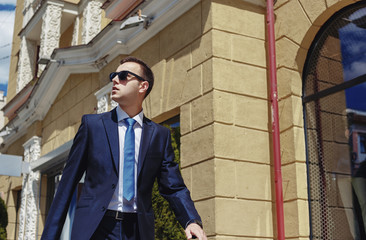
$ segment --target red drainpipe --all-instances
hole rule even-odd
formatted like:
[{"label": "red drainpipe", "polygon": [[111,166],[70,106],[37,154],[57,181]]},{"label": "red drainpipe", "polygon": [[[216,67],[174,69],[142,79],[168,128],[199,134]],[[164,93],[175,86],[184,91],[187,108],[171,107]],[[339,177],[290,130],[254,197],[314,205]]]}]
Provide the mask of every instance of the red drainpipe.
[{"label": "red drainpipe", "polygon": [[272,115],[272,135],[274,158],[275,186],[276,204],[277,226],[277,240],[285,240],[284,220],[283,199],[282,177],[281,170],[281,163],[280,140],[279,125],[278,102],[277,84],[276,65],[275,36],[274,29],[274,15],[273,0],[267,0],[267,14],[266,18],[267,22],[268,49],[269,59],[269,66],[270,88],[270,96]]}]

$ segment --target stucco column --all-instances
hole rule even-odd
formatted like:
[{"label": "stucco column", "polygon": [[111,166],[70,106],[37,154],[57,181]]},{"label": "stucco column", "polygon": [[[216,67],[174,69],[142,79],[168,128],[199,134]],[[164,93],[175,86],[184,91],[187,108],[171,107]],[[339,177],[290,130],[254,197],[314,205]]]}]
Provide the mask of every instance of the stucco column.
[{"label": "stucco column", "polygon": [[36,52],[36,43],[32,41],[28,40],[27,40],[25,36],[22,36],[21,39],[20,50],[19,54],[18,69],[17,82],[16,93],[20,92],[24,87],[24,86],[32,80],[34,75],[34,70],[35,62],[34,64]]},{"label": "stucco column", "polygon": [[[23,174],[23,186],[21,196],[21,203],[19,217],[19,229],[18,240],[31,240],[36,239],[37,229],[38,221],[37,223],[38,215],[38,201],[40,186],[40,174],[37,170],[37,172],[30,171],[29,174]],[[24,149],[24,162],[32,162],[36,160],[40,157],[41,147],[41,138],[36,136],[35,136],[30,139],[23,145]]]},{"label": "stucco column", "polygon": [[95,95],[97,99],[97,113],[102,113],[107,111],[110,109],[112,109],[118,105],[115,101],[112,100],[111,95],[112,83],[108,84],[95,93]]},{"label": "stucco column", "polygon": [[[49,59],[54,49],[59,47],[60,31],[61,26],[62,6],[53,4],[48,4],[45,13],[42,18],[43,19],[41,36],[40,41],[40,50],[39,54],[40,58],[44,58]],[[46,65],[39,65],[37,76],[40,76],[44,69]]]},{"label": "stucco column", "polygon": [[24,9],[23,13],[24,11],[23,22],[23,27],[26,26],[26,25],[31,18],[34,14],[34,10],[32,4],[33,0],[24,0]]},{"label": "stucco column", "polygon": [[101,26],[101,16],[102,12],[101,7],[102,3],[98,1],[88,1],[88,2],[83,12],[83,16],[82,39],[82,44],[86,44],[100,32]]}]

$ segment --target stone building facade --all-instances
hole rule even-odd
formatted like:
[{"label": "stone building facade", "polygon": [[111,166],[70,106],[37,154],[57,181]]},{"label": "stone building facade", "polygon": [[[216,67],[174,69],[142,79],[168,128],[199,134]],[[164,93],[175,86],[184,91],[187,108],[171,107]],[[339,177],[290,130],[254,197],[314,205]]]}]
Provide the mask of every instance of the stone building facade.
[{"label": "stone building facade", "polygon": [[[266,17],[266,2],[262,0],[174,0],[129,1],[73,0],[18,0],[17,4],[7,101],[4,111],[7,118],[6,124],[12,131],[2,139],[1,153],[23,156],[23,160],[30,163],[30,171],[19,177],[0,176],[0,190],[4,196],[9,212],[8,239],[38,239],[41,235],[48,209],[65,161],[83,114],[106,112],[117,105],[110,99],[111,86],[108,79],[109,72],[115,71],[121,58],[130,54],[142,59],[152,67],[156,78],[154,89],[144,103],[144,114],[159,123],[178,116],[181,134],[181,172],[202,219],[209,239],[276,239],[276,216],[271,129],[272,116],[269,93]],[[309,190],[306,128],[303,106],[303,72],[314,41],[324,25],[339,11],[359,2],[355,0],[277,0],[274,6],[276,19],[275,23],[277,68],[284,208],[284,222],[286,239],[308,239],[316,235],[312,230]],[[146,18],[142,24],[121,28],[121,23],[139,9]]]}]

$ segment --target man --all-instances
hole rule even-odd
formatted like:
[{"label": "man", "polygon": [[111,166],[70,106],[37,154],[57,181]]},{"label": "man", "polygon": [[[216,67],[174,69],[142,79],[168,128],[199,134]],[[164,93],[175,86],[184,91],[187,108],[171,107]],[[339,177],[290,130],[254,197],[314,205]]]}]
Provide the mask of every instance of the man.
[{"label": "man", "polygon": [[133,239],[150,240],[154,239],[154,218],[151,200],[152,189],[155,178],[158,179],[160,194],[168,200],[179,222],[185,229],[186,237],[190,240],[194,235],[199,239],[208,239],[201,227],[201,220],[194,206],[193,202],[180,174],[178,165],[174,163],[174,157],[169,130],[144,117],[142,106],[143,101],[153,87],[154,77],[150,68],[142,61],[131,56],[122,60],[116,71],[110,74],[110,79],[113,83],[112,97],[119,105],[110,112],[83,116],[79,130],[75,137],[58,189],[47,218],[42,239],[59,239],[72,195],[78,183],[85,172],[84,185],[79,198],[74,217],[71,236],[72,240],[97,239],[129,240]]}]

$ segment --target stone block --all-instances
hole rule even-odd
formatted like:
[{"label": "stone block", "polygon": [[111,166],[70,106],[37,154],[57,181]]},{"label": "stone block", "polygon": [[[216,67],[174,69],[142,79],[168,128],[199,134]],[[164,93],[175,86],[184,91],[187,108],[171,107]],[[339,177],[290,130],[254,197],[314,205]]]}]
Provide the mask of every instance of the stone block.
[{"label": "stone block", "polygon": [[180,128],[181,134],[182,136],[188,133],[192,130],[191,123],[191,105],[192,104],[188,103],[183,105],[180,107]]},{"label": "stone block", "polygon": [[219,124],[215,124],[215,131],[214,129],[215,136],[214,141],[215,155],[216,157],[234,159],[244,161],[248,161],[269,164],[270,160],[269,132],[267,132],[239,127]]},{"label": "stone block", "polygon": [[276,10],[276,17],[275,28],[276,40],[284,36],[294,42],[300,45],[305,36],[307,31],[310,27],[311,23],[304,10],[299,2],[300,1],[290,1]]},{"label": "stone block", "polygon": [[93,74],[88,74],[82,82],[80,84],[82,85],[78,85],[76,88],[76,93],[77,99],[76,97],[76,102],[82,101],[85,98],[90,94],[92,93],[92,86],[90,78],[92,78]]},{"label": "stone block", "polygon": [[192,198],[195,202],[197,200],[211,198],[215,196],[215,162],[212,158],[211,160],[205,161],[198,164],[195,164],[192,168]]},{"label": "stone block", "polygon": [[235,110],[235,95],[230,93],[219,91],[214,91],[213,94],[213,102],[214,120],[217,122],[223,122],[229,124],[233,124],[234,122]]},{"label": "stone block", "polygon": [[97,100],[94,94],[90,94],[84,98],[82,102],[83,104],[83,111],[80,113],[83,115],[87,114],[91,114],[96,113],[97,105]]},{"label": "stone block", "polygon": [[235,165],[236,187],[237,197],[242,198],[256,200],[264,200],[271,201],[272,188],[271,179],[271,170],[270,165],[253,163],[247,162],[236,162]]},{"label": "stone block", "polygon": [[215,196],[235,197],[237,185],[236,182],[235,162],[230,160],[226,160],[216,159],[215,162]]},{"label": "stone block", "polygon": [[215,58],[213,61],[213,85],[215,89],[241,94],[267,99],[268,94],[267,85],[267,74],[266,69],[261,68],[240,63],[233,62]]},{"label": "stone block", "polygon": [[42,125],[45,126],[49,125],[52,121],[51,107],[50,109],[45,116],[42,122]]},{"label": "stone block", "polygon": [[147,106],[148,113],[149,111],[149,116],[154,117],[162,113],[162,106],[164,98],[164,93],[165,85],[169,82],[166,80],[170,79],[170,75],[167,75],[167,67],[166,60],[162,60],[151,68],[154,73],[154,85],[153,89],[149,95],[145,100],[145,105],[144,110]]},{"label": "stone block", "polygon": [[257,201],[237,199],[230,199],[225,198],[221,199],[216,199],[215,203],[216,221],[216,233],[219,234],[231,235],[246,236],[269,238],[273,237],[273,228],[272,203],[265,201]]},{"label": "stone block", "polygon": [[250,37],[237,35],[233,35],[232,40],[233,56],[233,60],[249,64],[263,67],[267,67],[266,43],[264,40]]},{"label": "stone block", "polygon": [[185,167],[187,168],[182,168],[181,171],[182,176],[186,185],[188,189],[192,192],[192,167]]},{"label": "stone block", "polygon": [[181,137],[181,164],[182,168],[189,166],[198,162],[212,158],[214,155],[214,129],[213,125],[210,125],[190,133]]},{"label": "stone block", "polygon": [[181,103],[184,103],[192,100],[202,95],[202,65],[198,65],[198,66],[190,70],[188,70],[188,76],[184,82],[182,93]]},{"label": "stone block", "polygon": [[278,90],[278,98],[281,99],[290,95],[301,96],[302,96],[302,80],[301,75],[299,72],[295,71],[285,68],[279,68],[277,71],[277,80],[278,86],[277,84]]},{"label": "stone block", "polygon": [[276,11],[279,7],[281,7],[286,3],[290,1],[291,0],[277,0],[275,3],[274,7]]},{"label": "stone block", "polygon": [[159,35],[156,35],[146,42],[132,53],[131,55],[143,60],[145,62],[151,67],[158,63],[159,63],[159,50],[160,52],[159,45],[160,39]]},{"label": "stone block", "polygon": [[15,233],[18,237],[17,226],[15,223],[9,223],[7,227],[6,226],[6,231],[8,236],[15,236]]},{"label": "stone block", "polygon": [[[306,14],[310,19],[310,20],[312,23],[316,22],[317,18],[320,17],[321,17],[322,13],[325,12],[327,7],[325,1],[314,1],[300,0],[300,3],[304,10]],[[321,24],[325,22],[326,21],[321,21]]]},{"label": "stone block", "polygon": [[293,200],[295,201],[285,202],[284,204],[284,208],[285,230],[285,234],[286,238],[293,238],[304,237],[309,235],[309,228],[310,224],[309,221],[308,202],[305,200]]},{"label": "stone block", "polygon": [[78,99],[77,94],[77,90],[75,87],[74,89],[70,89],[70,90],[65,96],[63,99],[64,99],[65,108],[68,110],[72,108],[74,106],[79,102],[81,102]]},{"label": "stone block", "polygon": [[234,119],[235,125],[263,130],[268,131],[269,129],[270,119],[269,110],[270,112],[269,106],[270,108],[268,101],[266,100],[250,97],[239,95],[234,96],[235,101],[234,106]]},{"label": "stone block", "polygon": [[70,89],[75,89],[75,87],[81,83],[84,79],[86,74],[73,74],[69,76],[68,81],[70,81]]},{"label": "stone block", "polygon": [[276,49],[277,67],[285,67],[291,69],[297,69],[301,68],[302,70],[302,66],[305,61],[306,55],[301,58],[297,61],[298,60],[298,56],[300,50],[299,46],[292,41],[287,38],[282,38],[276,41]]},{"label": "stone block", "polygon": [[202,13],[202,17],[201,17],[203,33],[207,33],[206,32],[211,30],[212,28],[212,1],[210,0],[202,0],[201,3]]},{"label": "stone block", "polygon": [[308,198],[307,171],[306,164],[304,163],[299,163],[295,162],[284,166],[282,166],[283,192],[283,195],[284,201],[288,201],[298,199],[302,199],[306,200]]},{"label": "stone block", "polygon": [[285,164],[290,163],[295,161],[299,161],[303,162],[306,160],[305,147],[305,139],[304,132],[303,128],[293,127],[285,131],[280,134],[281,156],[282,164]]},{"label": "stone block", "polygon": [[211,92],[193,101],[191,105],[191,112],[192,126],[192,130],[194,130],[214,122],[213,101],[213,93]]},{"label": "stone block", "polygon": [[224,31],[212,30],[212,50],[213,56],[222,58],[231,59],[232,59],[232,42],[231,37],[232,39],[232,35]]},{"label": "stone block", "polygon": [[213,87],[213,61],[214,60],[210,59],[209,60],[203,63],[202,66],[202,87],[203,93],[208,93],[206,92],[212,91]]},{"label": "stone block", "polygon": [[8,221],[10,223],[15,223],[16,221],[17,216],[15,215],[17,215],[16,212],[16,208],[13,206],[9,206],[9,204],[7,205]]},{"label": "stone block", "polygon": [[188,46],[193,40],[198,38],[202,34],[201,23],[201,4],[197,4],[186,13],[182,16],[169,25],[164,29],[160,33],[160,54],[161,58],[169,58],[177,52],[184,47]]},{"label": "stone block", "polygon": [[43,128],[42,135],[42,142],[46,142],[50,140],[51,139],[55,138],[59,133],[59,131],[56,127],[56,121],[52,122],[48,125]]},{"label": "stone block", "polygon": [[265,9],[261,7],[246,3],[245,1],[222,0],[213,2],[211,6],[212,16],[212,28],[218,29],[229,32],[254,37],[260,39],[265,39],[266,28],[265,13]]},{"label": "stone block", "polygon": [[[204,229],[207,235],[215,235],[216,233],[216,223],[217,219],[216,212],[216,202],[214,198],[210,198],[212,199],[208,199],[200,201],[196,201],[195,204],[196,208],[202,219]],[[228,220],[232,221],[230,219],[226,219]]]},{"label": "stone block", "polygon": [[191,67],[191,63],[190,48],[185,48],[175,55],[167,62],[166,77],[164,83],[164,89],[163,96],[164,96],[163,103],[163,111],[168,111],[181,105],[182,94],[182,90],[184,85],[188,78],[188,71]]},{"label": "stone block", "polygon": [[60,92],[59,92],[57,97],[56,100],[57,101],[65,96],[70,90],[70,81],[66,81],[63,86]]},{"label": "stone block", "polygon": [[282,131],[289,128],[293,126],[302,127],[303,127],[303,108],[302,101],[301,97],[295,96],[290,96],[288,97],[283,99],[279,101],[278,105],[279,109],[279,121],[280,131]]},{"label": "stone block", "polygon": [[59,147],[65,143],[72,139],[70,135],[70,130],[71,126],[70,128],[69,126],[61,130],[59,135],[53,140],[55,140],[54,143],[54,149],[58,148]]},{"label": "stone block", "polygon": [[56,129],[58,129],[58,134],[59,136],[60,132],[67,128],[68,124],[69,126],[69,121],[68,116],[69,115],[65,114],[61,116],[56,120]]},{"label": "stone block", "polygon": [[83,103],[81,102],[79,102],[70,109],[68,113],[69,120],[68,123],[70,125],[72,125],[76,123],[81,121],[81,114],[83,111]]},{"label": "stone block", "polygon": [[208,59],[212,57],[213,53],[213,48],[212,50],[214,40],[212,35],[212,30],[203,35],[192,43],[191,45],[192,59],[192,66],[196,66],[200,64]]}]

